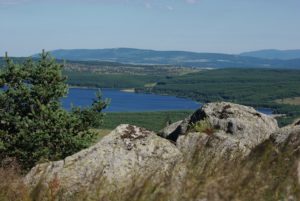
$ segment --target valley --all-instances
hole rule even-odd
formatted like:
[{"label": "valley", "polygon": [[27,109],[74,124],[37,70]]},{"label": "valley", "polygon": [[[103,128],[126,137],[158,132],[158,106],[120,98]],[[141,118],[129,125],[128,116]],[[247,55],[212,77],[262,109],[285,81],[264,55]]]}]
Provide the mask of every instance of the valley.
[{"label": "valley", "polygon": [[261,107],[272,108],[275,114],[287,114],[278,118],[280,125],[285,125],[290,123],[300,116],[300,106],[293,104],[285,104],[288,102],[283,102],[273,101],[279,99],[292,98],[300,96],[299,85],[300,87],[300,70],[268,69],[238,69],[234,68],[230,69],[202,69],[197,72],[193,72],[195,70],[186,68],[185,72],[192,71],[192,72],[181,74],[169,73],[162,71],[157,75],[150,74],[136,75],[126,73],[112,74],[93,73],[88,71],[84,72],[74,71],[66,71],[65,73],[69,78],[68,82],[72,85],[105,88],[134,88],[136,93],[151,93],[165,95],[170,95],[188,98],[203,103],[215,101],[228,101],[251,106],[257,108]]}]

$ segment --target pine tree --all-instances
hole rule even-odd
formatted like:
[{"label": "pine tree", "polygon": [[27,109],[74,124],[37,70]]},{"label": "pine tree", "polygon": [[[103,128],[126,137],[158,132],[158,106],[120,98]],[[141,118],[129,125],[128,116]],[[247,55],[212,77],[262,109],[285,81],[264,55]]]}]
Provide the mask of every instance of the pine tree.
[{"label": "pine tree", "polygon": [[29,168],[38,162],[50,160],[59,160],[80,150],[87,147],[94,140],[95,133],[91,132],[90,128],[101,125],[103,117],[102,109],[105,109],[108,103],[102,100],[101,94],[98,95],[91,107],[83,109],[74,107],[70,113],[61,107],[60,99],[68,94],[68,87],[66,83],[66,77],[62,76],[63,65],[59,64],[45,52],[43,51],[38,62],[34,62],[31,58],[22,64],[15,64],[6,54],[6,67],[0,75],[0,86],[2,89],[0,92],[0,160],[13,157],[25,168]]}]

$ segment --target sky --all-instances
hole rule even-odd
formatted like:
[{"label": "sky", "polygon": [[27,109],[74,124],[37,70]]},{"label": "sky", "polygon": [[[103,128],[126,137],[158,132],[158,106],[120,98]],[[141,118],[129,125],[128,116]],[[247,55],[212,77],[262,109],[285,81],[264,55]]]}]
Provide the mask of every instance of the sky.
[{"label": "sky", "polygon": [[235,54],[242,52],[263,49],[300,49],[300,0],[0,0],[0,56],[7,51],[10,56],[29,56],[39,52],[43,49],[48,51],[58,49],[95,49],[124,47],[159,50],[182,50],[200,52],[213,52]]}]

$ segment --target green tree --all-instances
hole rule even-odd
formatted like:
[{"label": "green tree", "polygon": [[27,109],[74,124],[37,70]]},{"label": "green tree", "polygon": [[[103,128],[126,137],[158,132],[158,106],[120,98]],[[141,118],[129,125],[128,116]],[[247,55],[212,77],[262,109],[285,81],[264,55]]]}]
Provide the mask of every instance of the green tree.
[{"label": "green tree", "polygon": [[56,63],[56,61],[43,51],[39,60],[35,63],[31,58],[22,64],[15,64],[6,54],[6,65],[0,76],[0,86],[2,89],[0,92],[0,159],[14,157],[25,168],[29,168],[38,162],[50,160],[56,160],[61,159],[78,151],[90,145],[95,135],[90,128],[101,125],[103,117],[102,110],[106,108],[108,101],[103,101],[100,92],[91,106],[83,109],[74,107],[70,113],[61,107],[60,99],[68,94],[68,87],[66,83],[66,78],[62,74],[63,65]]}]

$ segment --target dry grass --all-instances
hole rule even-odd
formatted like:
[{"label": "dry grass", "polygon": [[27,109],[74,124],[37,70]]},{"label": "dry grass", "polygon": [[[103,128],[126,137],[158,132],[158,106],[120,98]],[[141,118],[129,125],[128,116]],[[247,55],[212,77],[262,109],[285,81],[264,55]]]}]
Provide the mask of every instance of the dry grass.
[{"label": "dry grass", "polygon": [[104,136],[108,135],[112,130],[110,129],[92,129],[93,132],[96,132],[97,136],[97,141],[101,140]]},{"label": "dry grass", "polygon": [[7,160],[2,161],[0,165],[0,201],[31,201],[27,187],[24,184],[22,180],[21,170],[19,165],[13,160],[11,160],[7,159]]},{"label": "dry grass", "polygon": [[196,132],[205,133],[209,135],[212,135],[215,131],[215,130],[212,125],[208,119],[204,119],[202,120],[201,120],[195,123],[191,126],[190,130]]},{"label": "dry grass", "polygon": [[275,100],[276,103],[281,104],[297,105],[300,105],[300,97],[295,97],[293,98],[289,98],[279,99]]},{"label": "dry grass", "polygon": [[[55,177],[52,181],[48,183],[48,188],[44,193],[42,188],[36,188],[36,192],[31,194],[34,201],[46,200],[49,201],[59,200],[72,201],[197,201],[201,200],[214,201],[244,200],[242,201],[262,200],[299,200],[300,196],[300,186],[298,180],[297,171],[299,159],[299,151],[293,150],[299,146],[291,147],[279,148],[274,145],[270,139],[253,150],[252,154],[245,159],[241,161],[237,155],[237,160],[230,161],[224,158],[214,159],[212,153],[205,151],[209,148],[201,145],[194,155],[193,160],[187,161],[180,165],[185,166],[187,171],[178,185],[173,178],[178,177],[181,170],[175,167],[165,174],[157,172],[138,174],[133,177],[123,189],[113,189],[105,180],[100,172],[91,183],[90,187],[68,197],[63,196],[62,192],[66,192],[69,189],[61,189],[59,178]],[[16,164],[0,168],[0,201],[31,201],[27,190],[21,180],[20,172]]]}]

